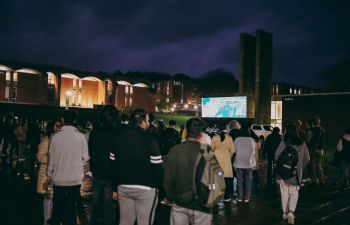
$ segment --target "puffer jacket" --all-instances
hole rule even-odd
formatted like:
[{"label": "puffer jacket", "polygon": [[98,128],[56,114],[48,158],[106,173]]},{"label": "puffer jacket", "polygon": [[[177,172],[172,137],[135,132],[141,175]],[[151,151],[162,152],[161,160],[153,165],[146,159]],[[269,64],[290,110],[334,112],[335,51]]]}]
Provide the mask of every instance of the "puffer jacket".
[{"label": "puffer jacket", "polygon": [[48,157],[49,139],[46,135],[42,140],[39,146],[38,154],[37,158],[40,165],[39,170],[37,186],[37,192],[40,194],[52,194],[52,191],[47,192],[49,191],[44,190],[44,184],[47,179],[47,175],[46,173],[47,169]]}]

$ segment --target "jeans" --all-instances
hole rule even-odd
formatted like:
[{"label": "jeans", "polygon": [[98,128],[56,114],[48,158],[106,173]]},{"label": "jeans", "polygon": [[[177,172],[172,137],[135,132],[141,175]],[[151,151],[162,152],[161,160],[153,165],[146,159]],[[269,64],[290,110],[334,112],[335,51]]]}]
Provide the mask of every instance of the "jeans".
[{"label": "jeans", "polygon": [[94,178],[93,181],[93,206],[91,220],[91,224],[94,225],[115,225],[115,213],[116,215],[115,205],[112,198],[112,186],[110,181],[102,180]]},{"label": "jeans", "polygon": [[187,224],[196,225],[211,225],[212,215],[209,213],[201,212],[196,210],[184,208],[179,206],[174,203],[172,205],[170,219],[170,225],[189,225]]},{"label": "jeans", "polygon": [[43,208],[44,220],[44,224],[48,223],[47,222],[51,217],[52,213],[53,199],[53,195],[51,194],[46,194],[48,195],[44,195],[43,202]]},{"label": "jeans", "polygon": [[57,225],[61,223],[65,225],[76,225],[77,220],[76,215],[77,202],[80,196],[80,185],[70,186],[55,186],[54,184],[53,189],[53,204],[52,215],[50,221],[50,225]]},{"label": "jeans", "polygon": [[299,194],[299,186],[294,185],[286,183],[285,181],[281,179],[282,180],[278,180],[280,188],[281,198],[281,202],[283,214],[284,213],[292,212],[294,214],[298,200]]},{"label": "jeans", "polygon": [[238,182],[238,192],[237,199],[240,200],[250,200],[251,196],[252,184],[252,169],[243,169],[237,168],[236,170]]},{"label": "jeans", "polygon": [[149,190],[138,188],[130,187],[126,187],[121,184],[118,188],[119,197],[120,217],[120,221],[119,225],[134,225],[136,219],[138,225],[149,225],[153,224],[155,211],[158,201],[158,190],[153,188],[149,188]]}]

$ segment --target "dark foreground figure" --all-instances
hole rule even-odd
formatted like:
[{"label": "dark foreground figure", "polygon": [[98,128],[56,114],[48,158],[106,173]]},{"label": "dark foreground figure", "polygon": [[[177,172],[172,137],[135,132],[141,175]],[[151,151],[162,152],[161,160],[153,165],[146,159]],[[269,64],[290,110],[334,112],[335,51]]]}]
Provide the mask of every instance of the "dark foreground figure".
[{"label": "dark foreground figure", "polygon": [[[36,178],[26,181],[20,176],[16,176],[17,172],[17,164],[16,160],[10,160],[8,156],[0,159],[0,225],[42,225],[43,218],[42,211],[42,203],[43,199],[36,193]],[[326,176],[326,185],[323,189],[311,190],[306,186],[300,190],[300,197],[296,212],[295,224],[303,224],[307,225],[312,224],[318,225],[331,224],[339,224],[341,225],[350,224],[350,189],[336,186],[338,171],[333,167],[325,167]],[[248,204],[242,203],[238,204],[234,201],[227,203],[221,203],[213,209],[213,225],[228,225],[233,224],[237,225],[272,224],[284,224],[281,219],[280,196],[273,187],[260,190],[257,194],[253,190],[252,201]],[[87,198],[80,198],[77,211],[78,219],[78,223],[84,225],[88,225],[91,213],[92,197],[87,196]],[[170,224],[170,207],[159,204],[156,210],[155,217],[155,224],[160,225],[165,225]],[[266,167],[259,169],[261,178],[266,176]]]}]

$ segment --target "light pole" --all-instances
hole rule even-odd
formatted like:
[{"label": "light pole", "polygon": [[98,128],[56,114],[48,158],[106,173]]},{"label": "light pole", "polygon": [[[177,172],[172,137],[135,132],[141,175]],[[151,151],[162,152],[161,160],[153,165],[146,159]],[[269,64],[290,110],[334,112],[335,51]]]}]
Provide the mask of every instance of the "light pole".
[{"label": "light pole", "polygon": [[69,98],[72,94],[72,91],[68,91],[70,90],[66,91],[66,109],[68,109],[69,105]]}]

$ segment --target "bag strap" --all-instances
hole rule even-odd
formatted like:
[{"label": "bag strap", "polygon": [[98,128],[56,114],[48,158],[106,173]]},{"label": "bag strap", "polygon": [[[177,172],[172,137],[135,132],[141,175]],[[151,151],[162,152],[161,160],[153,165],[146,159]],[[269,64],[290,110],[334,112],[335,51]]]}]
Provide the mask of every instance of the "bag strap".
[{"label": "bag strap", "polygon": [[207,149],[202,148],[205,147],[201,144],[200,143],[200,148],[197,155],[194,166],[193,176],[192,181],[192,188],[193,194],[194,196],[192,197],[196,198],[197,194],[196,182],[196,178],[197,168],[202,156],[203,156],[203,152]]}]

